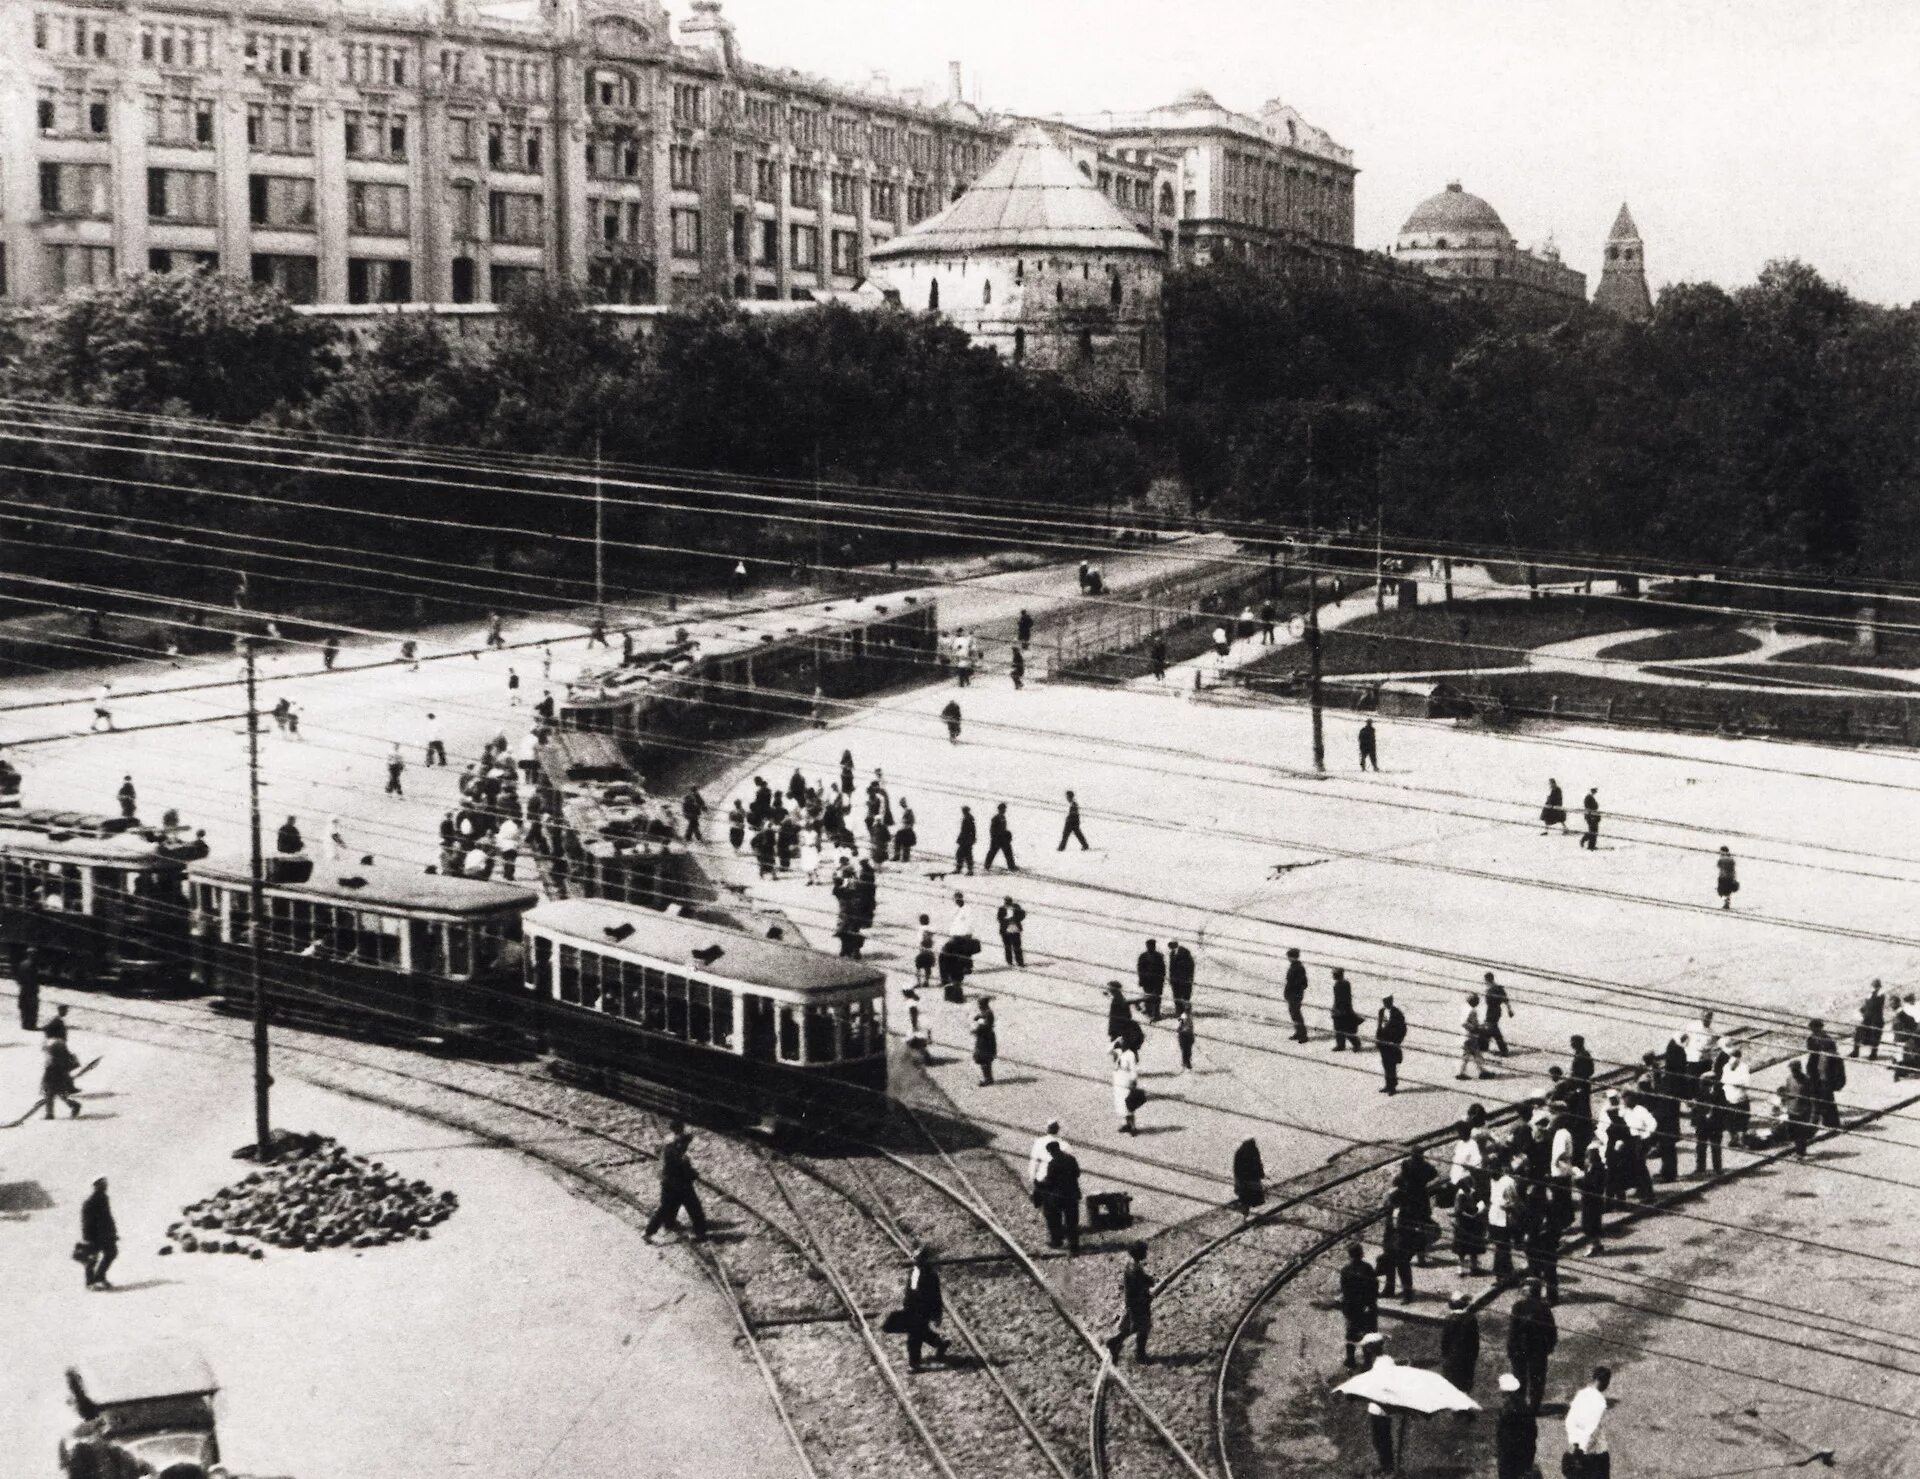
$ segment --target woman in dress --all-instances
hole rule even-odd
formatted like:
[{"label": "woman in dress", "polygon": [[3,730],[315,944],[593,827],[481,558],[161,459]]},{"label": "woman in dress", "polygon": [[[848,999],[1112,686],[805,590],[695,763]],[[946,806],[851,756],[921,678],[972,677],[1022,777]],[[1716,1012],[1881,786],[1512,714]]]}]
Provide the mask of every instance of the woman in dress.
[{"label": "woman in dress", "polygon": [[1136,1133],[1135,1114],[1135,1095],[1138,1084],[1138,1059],[1134,1049],[1116,1044],[1113,1054],[1115,1064],[1112,1077],[1113,1109],[1120,1121],[1119,1132],[1131,1135]]},{"label": "woman in dress", "polygon": [[1544,835],[1557,825],[1563,833],[1567,832],[1567,813],[1565,808],[1563,791],[1557,780],[1550,778],[1549,789],[1541,814]]}]

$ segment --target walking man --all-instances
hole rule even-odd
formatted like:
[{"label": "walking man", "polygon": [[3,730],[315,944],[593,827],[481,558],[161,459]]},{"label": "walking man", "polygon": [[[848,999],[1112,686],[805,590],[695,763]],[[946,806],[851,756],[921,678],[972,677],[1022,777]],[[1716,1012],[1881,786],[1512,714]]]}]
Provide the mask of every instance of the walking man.
[{"label": "walking man", "polygon": [[1871,983],[1869,992],[1859,1010],[1859,1021],[1854,1033],[1852,1047],[1848,1057],[1858,1057],[1862,1046],[1869,1048],[1869,1061],[1876,1060],[1886,1020],[1887,998],[1881,981],[1875,978]]},{"label": "walking man", "polygon": [[1606,1395],[1611,1379],[1611,1369],[1605,1366],[1596,1366],[1592,1374],[1592,1381],[1578,1392],[1569,1404],[1565,1424],[1569,1459],[1579,1457],[1579,1466],[1566,1471],[1580,1479],[1610,1479],[1611,1470],[1610,1457],[1603,1431],[1608,1402]]},{"label": "walking man", "polygon": [[1157,682],[1164,682],[1167,664],[1167,647],[1164,639],[1156,636],[1150,645],[1150,662],[1153,676]]},{"label": "walking man", "polygon": [[1485,1079],[1491,1076],[1485,1066],[1484,1053],[1485,1042],[1480,1013],[1480,1001],[1477,993],[1468,993],[1461,1017],[1461,1057],[1456,1079],[1467,1080],[1469,1064],[1475,1067],[1478,1078]]},{"label": "walking man", "polygon": [[1601,812],[1597,797],[1597,788],[1591,788],[1583,800],[1583,808],[1586,830],[1581,839],[1580,846],[1588,851],[1597,851],[1597,841],[1601,819]]},{"label": "walking man", "polygon": [[110,681],[103,681],[95,688],[92,720],[90,724],[90,732],[98,731],[104,724],[105,730],[112,731],[115,727],[110,708],[112,700],[112,686]]},{"label": "walking man", "polygon": [[86,1288],[111,1288],[106,1275],[117,1257],[118,1245],[117,1228],[109,1199],[107,1178],[101,1177],[94,1180],[92,1192],[83,1203],[81,1211],[81,1240],[86,1252],[84,1267]]},{"label": "walking man", "polygon": [[1024,969],[1025,965],[1023,946],[1023,923],[1027,911],[1010,896],[1005,896],[1003,903],[995,913],[1006,965]]},{"label": "walking man", "polygon": [[1286,953],[1288,963],[1283,990],[1283,995],[1293,1029],[1292,1042],[1307,1043],[1309,1036],[1303,1013],[1303,1004],[1308,985],[1307,973],[1297,948],[1289,948]]},{"label": "walking man", "polygon": [[1544,1397],[1548,1360],[1557,1342],[1557,1324],[1552,1310],[1544,1298],[1541,1280],[1529,1277],[1522,1296],[1514,1305],[1509,1315],[1508,1352],[1512,1372],[1520,1380],[1522,1397],[1529,1410],[1537,1414]]},{"label": "walking man", "polygon": [[910,1373],[921,1370],[921,1352],[923,1345],[931,1345],[942,1360],[946,1359],[949,1342],[932,1327],[943,1320],[944,1306],[940,1279],[927,1247],[923,1245],[915,1249],[906,1281],[902,1307]]},{"label": "walking man", "polygon": [[1077,839],[1083,850],[1088,850],[1089,845],[1082,832],[1080,808],[1072,790],[1067,790],[1065,794],[1068,805],[1058,849],[1062,851],[1066,850],[1069,839]]},{"label": "walking man", "polygon": [[1001,802],[997,806],[994,814],[989,823],[989,847],[982,866],[984,871],[991,872],[996,857],[1003,858],[1008,871],[1019,871],[1013,855],[1011,833],[1006,814],[1008,804]]},{"label": "walking man", "polygon": [[685,839],[688,843],[705,841],[700,829],[701,819],[709,808],[699,789],[695,787],[683,799],[682,808],[686,826]]},{"label": "walking man", "polygon": [[1840,1129],[1836,1100],[1837,1091],[1846,1085],[1846,1070],[1835,1040],[1826,1033],[1823,1019],[1815,1018],[1808,1022],[1806,1077],[1809,1084],[1815,1123],[1826,1128]]},{"label": "walking man", "polygon": [[1334,1037],[1334,1051],[1361,1051],[1358,1029],[1362,1020],[1354,1008],[1351,983],[1346,977],[1343,968],[1335,967],[1332,972],[1331,993],[1331,1015]]},{"label": "walking man", "polygon": [[1358,737],[1360,768],[1364,771],[1370,767],[1377,773],[1379,769],[1377,755],[1377,736],[1372,719],[1367,719],[1360,728]]},{"label": "walking man", "polygon": [[448,765],[447,754],[437,715],[431,711],[427,716],[427,736],[424,763],[427,767]]},{"label": "walking man", "polygon": [[1470,1298],[1464,1290],[1456,1290],[1449,1298],[1449,1314],[1442,1327],[1440,1347],[1442,1375],[1457,1389],[1470,1394],[1473,1387],[1480,1347],[1480,1331],[1478,1319],[1470,1306]]},{"label": "walking man", "polygon": [[1080,1182],[1080,1165],[1064,1143],[1056,1138],[1048,1142],[1048,1162],[1039,1191],[1048,1229],[1050,1246],[1059,1247],[1064,1242],[1070,1255],[1078,1253]]},{"label": "walking man", "polygon": [[1357,1354],[1361,1341],[1376,1330],[1379,1287],[1378,1273],[1367,1259],[1362,1243],[1348,1244],[1348,1261],[1339,1274],[1339,1301],[1345,1329],[1345,1366],[1350,1370],[1358,1364]]},{"label": "walking man", "polygon": [[1011,648],[1010,659],[1010,674],[1013,686],[1017,692],[1022,690],[1025,670],[1025,659],[1022,649],[1018,646]]},{"label": "walking man", "polygon": [[64,1023],[59,1015],[46,1026],[43,1047],[43,1067],[41,1087],[46,1120],[55,1119],[55,1101],[59,1100],[68,1106],[71,1118],[79,1117],[82,1108],[74,1085],[78,1061],[67,1041]]},{"label": "walking man", "polygon": [[1161,1016],[1162,999],[1167,973],[1167,959],[1158,950],[1156,941],[1149,939],[1137,959],[1137,982],[1142,995],[1143,1005],[1150,1019],[1156,1020]]},{"label": "walking man", "polygon": [[1375,1038],[1384,1078],[1384,1085],[1380,1092],[1392,1095],[1397,1093],[1398,1069],[1403,1057],[1402,1045],[1407,1031],[1404,1014],[1396,1007],[1392,995],[1382,997],[1382,1003],[1377,1016]]},{"label": "walking man", "polygon": [[1484,1032],[1487,1043],[1496,1048],[1501,1057],[1509,1056],[1509,1049],[1499,1025],[1503,1018],[1513,1016],[1513,1011],[1506,988],[1496,980],[1492,971],[1483,974],[1485,1011],[1484,1016]]},{"label": "walking man", "polygon": [[1196,972],[1195,960],[1191,951],[1177,941],[1170,941],[1168,948],[1168,972],[1174,1011],[1178,1014],[1187,1010],[1192,998]]},{"label": "walking man", "polygon": [[1722,909],[1731,909],[1731,897],[1740,887],[1737,876],[1737,863],[1727,846],[1721,845],[1716,862],[1717,876],[1716,891],[1722,901]]},{"label": "walking man", "polygon": [[402,781],[405,764],[399,744],[395,743],[392,747],[387,762],[387,779],[385,794],[404,796]]},{"label": "walking man", "polygon": [[334,670],[340,649],[340,643],[337,635],[331,633],[325,641],[322,651],[323,666],[324,670],[330,672]]},{"label": "walking man", "polygon": [[1017,621],[1017,640],[1020,647],[1025,648],[1030,644],[1034,624],[1032,616],[1026,609],[1021,608]]},{"label": "walking man", "polygon": [[1122,1274],[1123,1313],[1118,1328],[1105,1342],[1110,1358],[1117,1363],[1126,1338],[1133,1335],[1137,1361],[1144,1363],[1148,1360],[1147,1346],[1152,1324],[1152,1305],[1154,1294],[1154,1282],[1144,1266],[1148,1247],[1143,1241],[1133,1241],[1128,1248],[1129,1260]]},{"label": "walking man", "polygon": [[950,700],[942,709],[941,714],[948,732],[950,743],[957,744],[960,736],[962,723],[962,712],[957,700]]},{"label": "walking man", "polygon": [[1497,1382],[1503,1396],[1496,1422],[1495,1442],[1497,1479],[1528,1479],[1539,1472],[1535,1465],[1537,1450],[1537,1420],[1524,1401],[1519,1380],[1510,1373],[1502,1373]]},{"label": "walking man", "polygon": [[963,805],[961,809],[962,815],[957,837],[953,871],[957,874],[963,872],[968,875],[974,874],[974,850],[977,838],[977,826],[970,807]]},{"label": "walking man", "polygon": [[682,1121],[676,1119],[670,1122],[670,1137],[661,1150],[659,1163],[660,1203],[643,1232],[643,1240],[649,1242],[663,1225],[679,1231],[679,1213],[684,1208],[688,1213],[696,1241],[704,1240],[707,1234],[707,1223],[696,1187],[698,1177],[689,1157],[690,1135]]},{"label": "walking man", "polygon": [[122,817],[130,820],[135,818],[137,813],[137,793],[130,774],[123,777],[123,782],[116,794]]}]

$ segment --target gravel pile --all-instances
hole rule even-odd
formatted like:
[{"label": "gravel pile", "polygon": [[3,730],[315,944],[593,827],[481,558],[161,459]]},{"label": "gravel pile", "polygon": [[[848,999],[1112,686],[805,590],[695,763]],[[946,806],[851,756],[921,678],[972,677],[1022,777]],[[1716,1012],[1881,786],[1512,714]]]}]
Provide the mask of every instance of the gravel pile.
[{"label": "gravel pile", "polygon": [[451,1217],[459,1202],[454,1192],[436,1192],[424,1181],[406,1179],[380,1164],[351,1154],[329,1137],[300,1137],[298,1151],[183,1209],[182,1219],[168,1227],[168,1243],[158,1250],[164,1255],[176,1251],[237,1253],[260,1259],[267,1247],[313,1251],[343,1247],[365,1248],[429,1237],[431,1228]]}]

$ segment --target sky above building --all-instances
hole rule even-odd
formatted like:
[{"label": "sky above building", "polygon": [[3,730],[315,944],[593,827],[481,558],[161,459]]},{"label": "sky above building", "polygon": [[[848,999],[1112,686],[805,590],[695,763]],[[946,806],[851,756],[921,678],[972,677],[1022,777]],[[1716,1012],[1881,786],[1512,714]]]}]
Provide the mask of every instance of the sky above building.
[{"label": "sky above building", "polygon": [[1035,113],[1140,110],[1202,85],[1229,107],[1251,112],[1279,96],[1356,153],[1358,244],[1384,248],[1414,204],[1455,178],[1493,204],[1523,245],[1554,237],[1568,263],[1597,281],[1603,242],[1622,201],[1629,203],[1644,236],[1651,285],[1706,279],[1738,287],[1772,257],[1800,257],[1865,298],[1896,304],[1920,299],[1920,83],[1920,3],[1897,0],[1180,0],[726,0],[746,57],[857,82],[883,72],[894,82],[944,88],[949,60],[963,62],[967,96],[995,109]]}]

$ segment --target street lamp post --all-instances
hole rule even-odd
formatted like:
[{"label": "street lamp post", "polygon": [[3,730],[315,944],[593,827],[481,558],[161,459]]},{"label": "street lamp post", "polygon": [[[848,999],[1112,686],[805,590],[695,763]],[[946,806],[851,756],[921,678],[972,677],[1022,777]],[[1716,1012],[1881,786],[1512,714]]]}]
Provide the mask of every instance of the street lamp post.
[{"label": "street lamp post", "polygon": [[273,1082],[269,1068],[268,1013],[263,953],[266,922],[264,895],[264,867],[260,797],[259,737],[256,660],[257,638],[245,637],[246,692],[250,821],[250,904],[249,967],[253,1001],[254,1106],[257,1162],[264,1164],[271,1158],[270,1090]]}]

